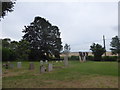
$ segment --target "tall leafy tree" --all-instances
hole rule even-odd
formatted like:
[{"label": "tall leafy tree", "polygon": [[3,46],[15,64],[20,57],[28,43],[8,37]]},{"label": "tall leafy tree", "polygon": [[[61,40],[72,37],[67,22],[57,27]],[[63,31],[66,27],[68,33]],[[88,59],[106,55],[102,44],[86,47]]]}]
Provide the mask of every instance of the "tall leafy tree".
[{"label": "tall leafy tree", "polygon": [[102,60],[102,56],[105,52],[106,51],[104,47],[103,47],[99,44],[92,43],[94,44],[90,46],[90,50],[92,50],[92,52],[94,55],[94,60],[97,61],[101,61]]},{"label": "tall leafy tree", "polygon": [[111,42],[110,45],[112,48],[109,49],[111,50],[113,54],[118,54],[119,59],[118,57],[119,61],[120,59],[120,38],[119,40],[118,36],[114,36],[116,37],[113,37]]},{"label": "tall leafy tree", "polygon": [[35,17],[34,21],[27,26],[24,27],[26,28],[22,31],[26,34],[23,36],[23,40],[25,40],[29,42],[30,43],[30,47],[31,51],[30,58],[35,60],[36,58],[36,60],[41,58],[43,59],[47,59],[51,56],[54,55],[55,57],[59,57],[60,52],[62,48],[62,47],[61,43],[62,44],[60,36],[59,28],[56,26],[52,26],[46,19],[39,17]]},{"label": "tall leafy tree", "polygon": [[9,12],[12,12],[14,8],[15,0],[0,0],[0,8],[2,8],[2,10],[0,12],[0,18],[3,18],[5,16],[7,16],[5,15]]}]

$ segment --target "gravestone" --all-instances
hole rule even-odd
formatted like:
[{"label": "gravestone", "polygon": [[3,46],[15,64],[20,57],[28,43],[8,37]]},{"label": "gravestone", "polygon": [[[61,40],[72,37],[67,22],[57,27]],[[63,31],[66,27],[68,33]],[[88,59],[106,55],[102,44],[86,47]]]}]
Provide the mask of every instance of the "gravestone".
[{"label": "gravestone", "polygon": [[68,56],[66,54],[64,57],[64,65],[67,66],[68,66]]},{"label": "gravestone", "polygon": [[53,69],[53,65],[52,64],[48,64],[48,72],[52,71]]},{"label": "gravestone", "polygon": [[58,63],[58,61],[55,62]]},{"label": "gravestone", "polygon": [[11,64],[10,62],[9,66],[10,68],[14,68],[14,64]]},{"label": "gravestone", "polygon": [[41,65],[40,68],[40,73],[44,73],[46,71],[46,67],[43,65]]},{"label": "gravestone", "polygon": [[48,64],[48,60],[46,60],[45,63]]},{"label": "gravestone", "polygon": [[30,61],[29,70],[33,70],[35,67],[34,68],[34,64],[35,63],[31,62]]},{"label": "gravestone", "polygon": [[43,65],[43,61],[41,59],[40,64]]},{"label": "gravestone", "polygon": [[17,62],[17,68],[21,68],[22,66],[21,67],[21,62]]}]

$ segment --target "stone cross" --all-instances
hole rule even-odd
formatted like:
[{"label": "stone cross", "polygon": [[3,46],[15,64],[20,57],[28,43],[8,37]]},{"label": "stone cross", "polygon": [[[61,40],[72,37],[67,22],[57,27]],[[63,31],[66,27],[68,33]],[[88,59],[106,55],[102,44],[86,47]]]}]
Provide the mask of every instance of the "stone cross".
[{"label": "stone cross", "polygon": [[48,72],[52,71],[53,69],[53,65],[52,64],[48,64]]},{"label": "stone cross", "polygon": [[33,70],[35,67],[34,68],[34,64],[35,63],[31,62],[30,61],[29,70]]},{"label": "stone cross", "polygon": [[22,66],[21,67],[21,62],[17,62],[17,68],[21,68]]}]

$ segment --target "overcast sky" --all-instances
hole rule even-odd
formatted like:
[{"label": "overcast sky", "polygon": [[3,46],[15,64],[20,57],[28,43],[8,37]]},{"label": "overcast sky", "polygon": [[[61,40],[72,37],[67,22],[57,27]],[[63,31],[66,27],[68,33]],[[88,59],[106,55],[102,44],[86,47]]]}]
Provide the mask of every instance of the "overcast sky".
[{"label": "overcast sky", "polygon": [[108,51],[110,47],[109,43],[110,45],[111,38],[117,35],[118,35],[118,3],[116,2],[16,2],[13,13],[8,13],[8,15],[3,19],[2,20],[2,38],[6,38],[7,37],[13,39],[11,40],[16,40],[18,41],[23,38],[21,37],[25,34],[23,33],[22,32],[22,28],[23,30],[25,25],[29,25],[32,21],[33,22],[35,16],[39,16],[47,19],[53,25],[55,25],[59,27],[61,34],[63,45],[66,43],[70,44],[71,48],[71,51],[77,52],[80,51],[89,51],[90,47],[90,44],[91,46],[93,42],[103,45],[103,43],[102,38],[104,34],[106,39],[106,46]]}]

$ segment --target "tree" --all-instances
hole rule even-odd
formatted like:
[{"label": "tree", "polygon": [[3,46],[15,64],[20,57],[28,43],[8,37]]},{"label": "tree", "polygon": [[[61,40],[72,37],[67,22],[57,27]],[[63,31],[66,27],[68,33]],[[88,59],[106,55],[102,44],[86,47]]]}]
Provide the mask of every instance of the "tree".
[{"label": "tree", "polygon": [[2,39],[2,47],[7,48],[9,48],[11,40],[10,38],[4,38],[6,39]]},{"label": "tree", "polygon": [[3,59],[2,57],[3,61],[4,61],[8,60],[6,61],[10,60],[13,61],[11,60],[16,60],[17,56],[16,58],[16,47],[15,46],[17,45],[17,41],[11,41],[11,39],[10,38],[6,38],[4,39],[0,39],[2,42],[2,55]]},{"label": "tree", "polygon": [[94,59],[95,61],[99,61],[102,60],[102,55],[106,52],[105,48],[98,44],[92,43],[94,44],[90,46],[90,50],[92,50],[92,52],[94,55]]},{"label": "tree", "polygon": [[70,45],[66,44],[65,43],[64,49],[64,53],[68,55],[70,51],[71,47],[70,49]]},{"label": "tree", "polygon": [[60,36],[59,28],[56,26],[52,26],[46,19],[39,17],[35,17],[34,21],[32,23],[31,22],[29,26],[25,26],[25,29],[22,31],[26,34],[23,36],[23,40],[25,40],[29,42],[30,44],[30,48],[31,52],[30,55],[30,59],[37,60],[41,58],[44,59],[49,59],[49,57],[53,55],[57,58],[61,57],[59,55],[62,48],[62,47],[61,43],[62,44]]},{"label": "tree", "polygon": [[4,48],[0,48],[2,49],[2,61],[9,61],[10,59],[11,52],[10,49],[6,48],[2,47]]},{"label": "tree", "polygon": [[111,42],[110,45],[112,48],[109,49],[111,50],[113,54],[118,54],[119,60],[120,58],[120,38],[119,40],[118,36],[114,36],[116,37],[113,37]]},{"label": "tree", "polygon": [[1,7],[2,9],[0,12],[0,18],[3,18],[8,12],[12,12],[14,8],[13,9],[15,2],[15,0],[0,0],[0,6],[3,6]]},{"label": "tree", "polygon": [[24,40],[22,40],[20,41],[19,42],[16,50],[17,54],[17,59],[22,60],[28,60],[28,58],[30,51],[29,46],[30,48],[29,44],[30,43]]}]

